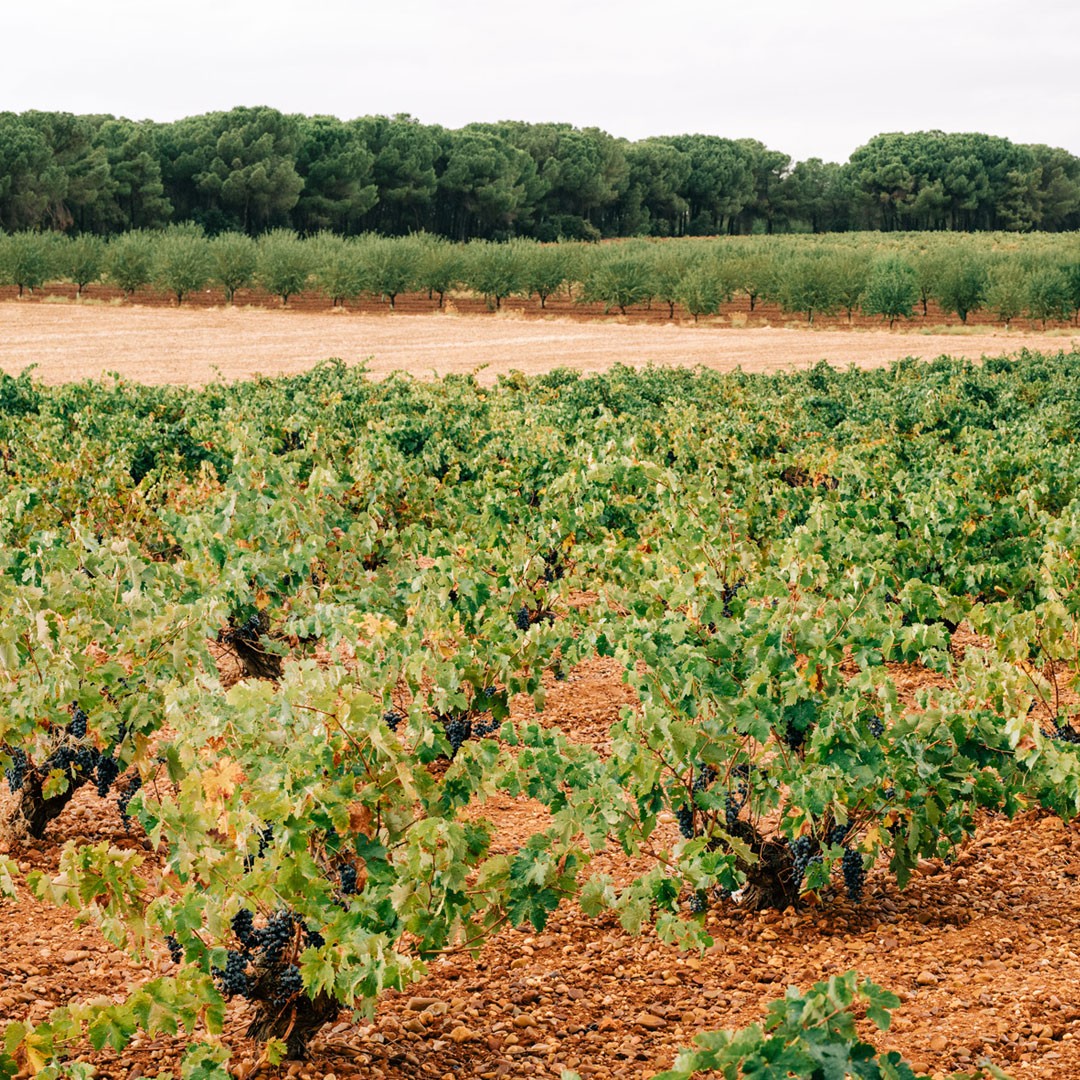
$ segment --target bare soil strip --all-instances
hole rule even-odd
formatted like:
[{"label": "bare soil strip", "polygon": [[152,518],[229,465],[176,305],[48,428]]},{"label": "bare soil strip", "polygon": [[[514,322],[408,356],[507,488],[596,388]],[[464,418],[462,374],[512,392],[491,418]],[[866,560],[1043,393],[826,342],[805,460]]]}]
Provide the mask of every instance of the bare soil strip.
[{"label": "bare soil strip", "polygon": [[97,377],[110,372],[145,383],[198,385],[217,380],[297,373],[333,356],[352,364],[366,363],[375,377],[402,370],[419,377],[475,372],[484,383],[514,369],[532,375],[560,367],[599,372],[615,365],[702,366],[716,369],[767,372],[810,366],[822,360],[840,366],[877,367],[910,355],[928,360],[943,355],[976,359],[1031,349],[1053,352],[1080,347],[1080,331],[1009,331],[979,327],[963,332],[775,328],[628,322],[620,319],[581,321],[566,317],[526,318],[519,313],[479,316],[449,314],[377,315],[348,312],[275,311],[258,308],[176,308],[11,302],[0,304],[0,370],[13,375],[34,364],[36,377],[50,384]]}]

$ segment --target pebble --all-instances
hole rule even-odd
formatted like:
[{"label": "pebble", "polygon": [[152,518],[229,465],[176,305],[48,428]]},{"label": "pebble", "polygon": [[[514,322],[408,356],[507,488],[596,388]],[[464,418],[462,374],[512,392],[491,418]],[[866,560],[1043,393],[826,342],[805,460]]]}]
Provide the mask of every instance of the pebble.
[{"label": "pebble", "polygon": [[937,984],[939,980],[933,973],[924,970],[916,976],[916,984],[920,986],[932,986]]}]

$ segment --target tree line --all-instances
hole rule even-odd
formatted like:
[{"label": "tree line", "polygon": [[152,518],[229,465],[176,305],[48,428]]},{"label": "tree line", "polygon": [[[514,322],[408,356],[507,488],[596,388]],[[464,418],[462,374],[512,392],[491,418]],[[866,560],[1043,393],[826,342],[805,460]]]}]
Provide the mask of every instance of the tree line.
[{"label": "tree line", "polygon": [[532,299],[541,310],[555,296],[601,305],[610,312],[659,305],[672,318],[713,316],[736,297],[745,298],[751,312],[764,300],[812,324],[817,315],[880,315],[891,323],[936,308],[965,322],[973,312],[986,311],[1007,326],[1020,316],[1045,323],[1077,319],[1080,308],[1080,239],[1074,235],[863,233],[829,237],[795,236],[626,240],[602,244],[571,242],[546,244],[530,239],[457,243],[424,232],[394,239],[371,233],[352,238],[325,231],[306,238],[286,228],[269,231],[256,239],[235,230],[207,236],[200,225],[188,223],[158,231],[136,230],[109,238],[28,231],[0,235],[0,285],[16,285],[20,296],[55,280],[72,282],[80,295],[88,285],[106,282],[131,297],[148,287],[166,291],[180,304],[192,293],[215,287],[230,304],[241,290],[260,289],[280,298],[283,307],[295,295],[314,290],[338,307],[363,296],[380,297],[391,309],[403,293],[425,292],[442,307],[446,295],[463,292],[484,298],[494,311],[509,297]]},{"label": "tree line", "polygon": [[166,122],[52,112],[0,112],[0,230],[43,230],[105,236],[190,222],[212,235],[233,230],[254,236],[279,227],[310,235],[325,230],[348,236],[372,232],[393,236],[423,231],[456,240],[530,238],[539,240],[869,230],[1062,231],[1080,228],[1080,159],[1065,150],[975,133],[918,132],[876,135],[841,165],[813,158],[800,162],[755,140],[692,134],[627,141],[596,128],[554,123],[471,124],[454,131],[406,116],[368,116],[345,121],[329,116],[288,115],[268,107],[243,107]]}]

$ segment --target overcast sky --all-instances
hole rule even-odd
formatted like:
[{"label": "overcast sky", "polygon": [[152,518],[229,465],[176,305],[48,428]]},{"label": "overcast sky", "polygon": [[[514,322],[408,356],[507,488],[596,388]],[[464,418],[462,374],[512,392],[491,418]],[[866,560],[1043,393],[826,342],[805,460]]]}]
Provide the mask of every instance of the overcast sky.
[{"label": "overcast sky", "polygon": [[1060,146],[1080,156],[1080,5],[1074,0],[889,0],[649,0],[529,2],[394,0],[190,0],[177,4],[130,0],[55,0],[44,6],[0,0],[0,18],[5,44],[0,71],[0,110],[46,109],[166,120],[236,105],[266,104],[288,112],[335,114],[340,117],[407,112],[428,123],[457,127],[474,120],[564,121],[630,138],[691,132],[755,138],[800,160],[814,156],[840,162],[875,133],[900,130],[975,131]]}]

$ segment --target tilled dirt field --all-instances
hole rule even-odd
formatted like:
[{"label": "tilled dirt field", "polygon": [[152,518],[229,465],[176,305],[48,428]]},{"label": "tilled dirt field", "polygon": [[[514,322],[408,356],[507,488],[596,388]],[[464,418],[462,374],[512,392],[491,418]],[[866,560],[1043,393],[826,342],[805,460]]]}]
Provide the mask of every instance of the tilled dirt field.
[{"label": "tilled dirt field", "polygon": [[[318,1080],[557,1076],[565,1066],[587,1077],[645,1078],[670,1065],[676,1051],[699,1030],[744,1025],[760,1019],[764,1005],[793,983],[801,987],[853,967],[901,997],[890,1033],[874,1036],[879,1045],[900,1050],[920,1068],[940,1076],[988,1056],[1016,1077],[1080,1078],[1080,963],[1074,933],[1080,914],[1080,827],[1032,811],[1011,823],[988,816],[952,866],[928,860],[902,894],[880,868],[871,873],[864,902],[856,907],[837,895],[820,908],[752,913],[727,903],[706,916],[715,944],[705,955],[681,953],[648,933],[632,938],[611,919],[590,920],[566,903],[542,933],[510,930],[484,948],[478,959],[456,954],[431,963],[429,976],[406,992],[384,995],[371,1021],[343,1016],[315,1039],[312,1058],[258,1074]],[[74,928],[71,914],[26,898],[0,902],[0,1020],[41,1020],[56,1004],[123,992],[154,974],[172,969],[166,955],[135,966],[90,927]],[[559,725],[572,737],[601,748],[621,706],[633,700],[612,662],[594,659],[550,686],[544,722]],[[23,870],[56,871],[61,844],[70,840],[144,847],[137,825],[125,834],[115,807],[84,788],[41,842],[9,848]],[[107,1051],[93,1056],[101,1077],[129,1080],[177,1068],[184,1043],[164,1038],[137,1042],[120,1056]],[[540,825],[544,810],[529,800],[500,797],[483,811],[498,825],[497,847],[510,852]],[[236,1075],[246,1077],[257,1051],[244,1037],[246,1005],[232,1004],[225,1035],[236,1051]],[[639,868],[618,854],[603,853],[593,867],[625,880]],[[914,669],[896,673],[905,698],[932,678]],[[528,702],[517,701],[517,718],[532,710]],[[667,824],[664,839],[675,840],[675,826]]]},{"label": "tilled dirt field", "polygon": [[109,371],[145,383],[203,384],[210,381],[300,372],[329,356],[367,365],[374,376],[401,369],[419,377],[474,372],[486,383],[513,369],[532,375],[564,365],[586,371],[608,370],[613,364],[705,367],[767,372],[811,365],[824,360],[836,365],[881,366],[908,355],[931,359],[944,354],[979,359],[1029,348],[1055,352],[1080,345],[1080,331],[943,327],[932,320],[915,321],[894,331],[834,323],[827,329],[768,324],[759,311],[753,325],[739,325],[733,314],[700,326],[676,321],[651,321],[634,313],[626,317],[587,313],[538,315],[516,308],[487,316],[435,311],[424,297],[388,316],[383,308],[331,311],[302,306],[285,311],[259,307],[169,307],[102,303],[14,301],[0,303],[0,370],[14,375],[33,363],[37,377],[50,384],[97,377]]}]

